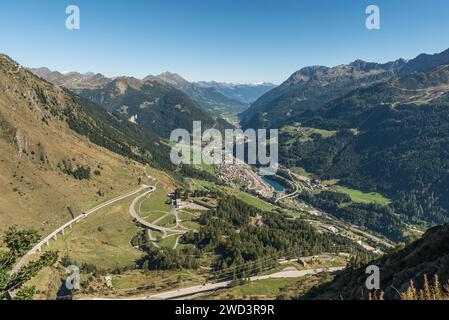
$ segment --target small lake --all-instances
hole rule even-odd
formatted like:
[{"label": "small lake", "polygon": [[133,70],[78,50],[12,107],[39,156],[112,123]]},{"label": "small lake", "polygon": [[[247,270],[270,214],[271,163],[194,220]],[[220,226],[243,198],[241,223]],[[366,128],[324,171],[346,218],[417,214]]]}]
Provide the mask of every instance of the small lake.
[{"label": "small lake", "polygon": [[284,192],[285,190],[285,186],[279,182],[272,179],[267,176],[263,176],[262,178],[264,181],[265,182],[274,188],[275,191],[280,192]]}]

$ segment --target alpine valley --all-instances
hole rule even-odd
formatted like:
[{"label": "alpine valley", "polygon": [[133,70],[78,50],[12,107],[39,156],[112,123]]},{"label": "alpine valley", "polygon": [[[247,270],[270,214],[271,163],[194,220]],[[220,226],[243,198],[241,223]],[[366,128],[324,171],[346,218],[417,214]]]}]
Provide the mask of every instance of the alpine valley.
[{"label": "alpine valley", "polygon": [[[3,238],[0,248],[0,299],[370,299],[436,300],[448,299],[449,261],[449,128],[449,50],[436,54],[422,54],[411,60],[399,59],[386,63],[357,61],[336,67],[310,66],[295,72],[283,83],[235,84],[212,81],[191,82],[171,72],[139,79],[129,76],[107,77],[99,73],[57,72],[45,67],[34,69],[24,67],[7,55],[0,55],[0,228]],[[172,131],[181,128],[192,132],[193,121],[201,121],[203,129],[279,129],[279,150],[280,168],[275,176],[259,177],[257,167],[243,162],[215,165],[206,162],[196,165],[175,165],[170,160]],[[366,291],[366,266],[375,264],[382,269],[380,290]],[[69,290],[63,283],[67,266],[79,266],[81,281],[78,289]],[[206,315],[209,309],[187,309],[183,307],[179,313]]]}]

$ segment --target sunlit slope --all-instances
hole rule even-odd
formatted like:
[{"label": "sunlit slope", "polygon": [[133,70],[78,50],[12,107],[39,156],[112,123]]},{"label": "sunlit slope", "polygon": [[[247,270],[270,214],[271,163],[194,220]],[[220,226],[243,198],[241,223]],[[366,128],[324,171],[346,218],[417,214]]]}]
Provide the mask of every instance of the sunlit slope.
[{"label": "sunlit slope", "polygon": [[13,224],[34,228],[43,233],[52,229],[88,208],[113,196],[138,187],[139,178],[143,173],[142,165],[130,158],[143,162],[155,160],[158,150],[153,153],[148,148],[157,143],[148,139],[128,124],[124,124],[104,111],[97,111],[94,105],[85,106],[81,101],[65,91],[40,79],[22,68],[5,55],[0,58],[0,232]]}]

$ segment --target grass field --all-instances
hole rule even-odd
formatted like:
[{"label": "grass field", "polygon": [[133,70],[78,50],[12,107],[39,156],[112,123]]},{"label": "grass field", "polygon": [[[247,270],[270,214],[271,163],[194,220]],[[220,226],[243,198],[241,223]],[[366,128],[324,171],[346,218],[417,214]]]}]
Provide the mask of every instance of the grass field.
[{"label": "grass field", "polygon": [[352,189],[340,186],[335,186],[336,191],[347,194],[351,197],[352,201],[358,203],[374,203],[382,205],[387,205],[391,203],[391,200],[378,193],[370,192],[372,193],[366,193],[359,190]]},{"label": "grass field", "polygon": [[159,184],[156,189],[157,190],[147,198],[142,201],[140,205],[140,215],[144,217],[146,213],[157,211],[167,212],[171,211],[173,207],[170,205],[165,203],[168,199],[167,194],[171,192],[161,184]]},{"label": "grass field", "polygon": [[171,177],[166,173],[150,167],[146,167],[146,172],[151,176],[156,179],[151,182],[155,183],[157,181],[159,182],[158,187],[162,186],[162,187],[166,189],[167,191],[172,192],[176,189],[178,183],[174,181],[172,177]]},{"label": "grass field", "polygon": [[297,141],[304,142],[312,140],[312,135],[319,135],[323,138],[328,138],[334,136],[338,131],[332,131],[314,128],[302,128],[298,126],[286,126],[281,129],[281,132],[288,134],[288,139],[283,143],[286,145],[290,145]]},{"label": "grass field", "polygon": [[151,223],[157,220],[163,216],[167,214],[167,212],[157,211],[153,212],[139,215],[143,218],[143,219]]},{"label": "grass field", "polygon": [[265,211],[273,211],[273,206],[265,201],[245,192],[228,187],[224,186],[220,186],[211,182],[200,180],[194,179],[194,181],[197,186],[204,187],[211,190],[218,190],[227,194],[238,198],[244,202],[250,205],[255,207],[260,210]]},{"label": "grass field", "polygon": [[68,255],[74,261],[79,264],[84,263],[93,264],[102,269],[109,269],[131,265],[144,254],[138,250],[133,248],[131,244],[131,239],[142,230],[134,224],[128,210],[129,204],[133,199],[125,199],[110,207],[107,207],[89,216],[89,217],[74,225],[72,229],[67,229],[65,235],[58,237],[57,241],[52,241],[46,249],[59,251],[60,256]]},{"label": "grass field", "polygon": [[283,214],[284,213],[290,217],[294,218],[298,218],[301,217],[301,212],[298,210],[294,211],[296,210],[286,209],[282,209]]},{"label": "grass field", "polygon": [[313,134],[318,134],[322,136],[324,138],[326,138],[334,136],[337,132],[338,131],[332,131],[320,129],[312,128],[305,130],[305,135],[309,137]]},{"label": "grass field", "polygon": [[272,279],[262,280],[241,285],[228,289],[222,290],[207,297],[204,299],[233,299],[237,300],[258,298],[267,300],[282,297],[282,299],[296,299],[304,294],[314,287],[316,287],[325,282],[329,282],[333,277],[329,274],[324,273],[319,275],[310,275],[298,278],[280,279]]},{"label": "grass field", "polygon": [[210,164],[205,163],[201,164],[201,169],[205,171],[214,175],[215,173],[215,166],[211,164]]},{"label": "grass field", "polygon": [[230,293],[237,296],[268,295],[272,295],[281,293],[281,289],[286,286],[294,284],[299,280],[292,278],[294,279],[270,279],[257,281],[240,286],[234,288],[230,290]]},{"label": "grass field", "polygon": [[175,216],[171,215],[168,215],[159,221],[157,223],[158,226],[160,226],[168,228],[172,228],[176,227],[176,220]]},{"label": "grass field", "polygon": [[[67,255],[78,266],[85,263],[94,265],[100,270],[111,270],[120,267],[134,266],[136,261],[145,254],[131,245],[132,238],[143,231],[133,221],[128,209],[135,195],[98,211],[74,225],[72,229],[67,229],[64,235],[59,235],[56,241],[52,240],[49,247],[44,248],[44,250],[53,250],[59,252],[60,257]],[[125,292],[127,287],[131,290],[139,286],[145,286],[152,282],[156,283],[155,290],[162,290],[190,283],[194,284],[194,279],[199,277],[189,273],[164,272],[162,277],[160,273],[157,279],[153,278],[157,273],[150,272],[151,276],[137,271],[130,271],[130,275],[117,278],[114,275],[113,284]],[[156,219],[167,213],[162,211],[148,212],[150,210],[164,209],[166,211],[172,210],[173,206],[165,205],[167,195],[173,187],[172,181],[162,173],[151,169],[147,173],[158,179],[161,178],[163,182],[158,185],[159,194],[155,192],[155,196],[145,200],[142,206],[146,211],[147,218]],[[46,268],[34,278],[32,284],[36,284],[37,288],[40,292],[39,297],[47,298],[48,287],[55,285],[59,286],[61,276],[52,269]],[[161,246],[173,247],[176,241],[177,236],[173,236],[161,241]],[[162,221],[162,225],[174,227],[176,221],[174,216],[170,216]],[[98,276],[96,287],[102,288],[104,282],[104,277]],[[159,238],[163,235],[159,232],[152,232],[152,237]],[[48,297],[54,298],[57,286]],[[109,288],[104,287],[106,293]],[[148,183],[145,178],[144,183]],[[107,195],[103,199],[111,196]]]},{"label": "grass field", "polygon": [[289,168],[290,171],[299,175],[307,177],[311,177],[311,174],[304,169],[305,168],[299,167],[292,167],[294,168]]},{"label": "grass field", "polygon": [[236,190],[231,190],[234,196],[235,196],[244,202],[259,209],[263,211],[272,211],[274,207],[270,204],[254,196],[244,192]]},{"label": "grass field", "polygon": [[333,179],[329,180],[326,180],[322,181],[322,183],[329,186],[333,186],[339,183],[339,179]]},{"label": "grass field", "polygon": [[151,237],[154,239],[161,239],[163,235],[162,232],[153,230],[149,230],[148,232],[149,232]]},{"label": "grass field", "polygon": [[201,210],[188,208],[184,208],[182,212],[185,212],[191,214],[196,215],[207,212],[210,209]]},{"label": "grass field", "polygon": [[178,213],[178,217],[183,221],[189,221],[195,218],[192,213],[185,211],[181,211]]},{"label": "grass field", "polygon": [[137,271],[130,272],[126,274],[114,276],[112,281],[115,288],[119,290],[124,290],[132,288],[136,288],[153,284],[156,286],[154,293],[158,289],[162,289],[170,284],[181,284],[185,285],[190,284],[194,285],[202,282],[203,278],[195,273],[183,270],[184,271],[153,271],[145,273]]},{"label": "grass field", "polygon": [[63,268],[47,267],[41,270],[38,275],[26,283],[26,286],[34,286],[36,289],[36,293],[33,298],[35,300],[53,300],[55,297],[61,283],[61,278],[65,276],[65,270],[60,270]]},{"label": "grass field", "polygon": [[184,221],[180,224],[183,226],[189,229],[195,230],[199,231],[200,229],[200,224],[196,222],[192,221]]},{"label": "grass field", "polygon": [[176,242],[176,239],[180,236],[178,235],[172,235],[165,238],[158,242],[158,245],[162,248],[173,248]]},{"label": "grass field", "polygon": [[197,218],[195,216],[190,213],[185,211],[182,211],[178,213],[178,216],[181,220],[181,225],[187,228],[195,230],[199,230],[200,229],[200,225],[197,222],[193,221]]},{"label": "grass field", "polygon": [[187,248],[192,249],[196,247],[192,244],[186,244],[178,243],[177,250],[181,250],[185,248]]}]

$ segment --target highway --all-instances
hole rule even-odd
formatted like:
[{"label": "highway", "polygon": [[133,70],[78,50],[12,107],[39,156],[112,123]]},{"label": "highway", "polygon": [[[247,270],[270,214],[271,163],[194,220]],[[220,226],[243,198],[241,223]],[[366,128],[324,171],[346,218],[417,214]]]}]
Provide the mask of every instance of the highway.
[{"label": "highway", "polygon": [[146,185],[142,185],[139,189],[136,190],[117,197],[103,203],[87,211],[68,222],[55,230],[43,239],[37,244],[26,254],[18,261],[12,270],[10,274],[13,275],[17,273],[29,260],[32,256],[42,249],[43,245],[48,245],[51,239],[56,239],[58,234],[63,234],[66,229],[72,227],[76,223],[87,217],[93,213],[103,208],[136,194],[140,192],[145,189],[150,187]]},{"label": "highway", "polygon": [[[116,299],[110,298],[85,298],[82,300],[164,300],[180,298],[202,293],[213,291],[229,287],[232,283],[232,281],[225,281],[221,282],[213,283],[168,291],[153,295],[135,298]],[[316,275],[325,272],[335,272],[343,270],[346,267],[332,267],[334,268],[320,269],[298,270],[287,270],[268,275],[250,277],[249,281],[251,282],[261,280],[272,279],[295,278],[303,277],[307,275]]]},{"label": "highway", "polygon": [[[226,288],[231,285],[232,281],[225,281],[216,283],[197,286],[175,290],[170,291],[153,295],[146,297],[140,298],[140,300],[163,300],[179,298],[205,292],[214,291],[218,289]],[[297,270],[293,270],[283,271],[276,273],[268,275],[250,277],[249,282],[270,279],[275,279],[296,278],[303,277],[307,275],[316,275],[325,272],[335,272],[343,270],[346,267],[333,267],[335,268],[321,269]]]},{"label": "highway", "polygon": [[294,184],[295,188],[294,192],[290,194],[284,195],[280,197],[275,200],[275,203],[277,203],[282,200],[288,198],[293,198],[297,196],[300,192],[300,187],[296,181],[292,178],[290,172],[289,172],[291,179],[291,181],[290,182]]},{"label": "highway", "polygon": [[178,234],[183,234],[189,231],[185,231],[161,227],[147,222],[141,218],[139,216],[135,210],[136,204],[144,197],[152,193],[156,190],[155,186],[142,185],[141,187],[134,191],[122,195],[102,203],[95,207],[74,218],[55,230],[43,239],[37,244],[17,262],[10,273],[12,275],[16,274],[30,259],[33,255],[42,250],[43,245],[49,245],[50,239],[57,239],[57,234],[63,234],[67,228],[71,228],[74,224],[79,222],[83,219],[103,208],[111,205],[117,202],[132,196],[146,189],[150,188],[150,190],[135,198],[131,204],[129,210],[133,218],[141,224],[151,229],[163,232],[170,232]]},{"label": "highway", "polygon": [[155,191],[156,190],[156,186],[152,186],[149,191],[146,192],[134,199],[132,203],[131,203],[129,207],[129,211],[131,215],[139,224],[152,230],[159,231],[165,233],[169,232],[171,233],[180,234],[184,234],[188,232],[190,230],[181,230],[162,227],[148,222],[139,216],[135,209],[140,200],[144,198]]}]

